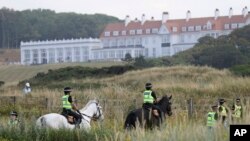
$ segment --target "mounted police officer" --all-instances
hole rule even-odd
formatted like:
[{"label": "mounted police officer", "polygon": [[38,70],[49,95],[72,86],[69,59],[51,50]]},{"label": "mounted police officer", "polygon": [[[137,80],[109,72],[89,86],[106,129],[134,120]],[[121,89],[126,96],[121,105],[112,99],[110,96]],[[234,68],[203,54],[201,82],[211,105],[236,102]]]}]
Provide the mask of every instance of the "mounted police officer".
[{"label": "mounted police officer", "polygon": [[153,104],[157,102],[157,98],[155,93],[156,92],[152,91],[152,84],[150,83],[146,83],[145,86],[145,91],[143,93],[143,104],[142,106],[145,112],[145,116],[148,121],[149,119],[148,115],[149,116],[147,113],[149,112],[147,112],[148,110],[153,112],[153,115],[157,117],[160,117],[161,119],[161,110],[155,105]]},{"label": "mounted police officer", "polygon": [[239,97],[238,99],[237,97],[236,102],[232,107],[232,120],[235,122],[240,122],[238,121],[242,118],[243,112],[242,105]]},{"label": "mounted police officer", "polygon": [[[77,109],[76,105],[74,104],[72,98],[70,94],[72,90],[71,89],[70,87],[65,87],[64,90],[64,94],[66,94],[62,97],[63,109],[62,115],[63,115],[67,117],[69,115],[74,117],[75,119],[75,124],[78,125],[81,123],[81,118],[82,118],[78,110]],[[73,109],[77,111],[78,112],[77,114],[74,110],[73,112]]]}]

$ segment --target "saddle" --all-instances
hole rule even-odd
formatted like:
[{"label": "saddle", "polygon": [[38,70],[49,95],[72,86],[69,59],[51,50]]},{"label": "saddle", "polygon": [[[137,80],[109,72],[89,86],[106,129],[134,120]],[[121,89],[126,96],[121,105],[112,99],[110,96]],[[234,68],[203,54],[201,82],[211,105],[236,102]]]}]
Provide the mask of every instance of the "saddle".
[{"label": "saddle", "polygon": [[157,110],[157,109],[149,107],[143,107],[144,110],[147,110],[148,113],[150,113],[150,115],[155,115],[153,116],[159,117],[160,116],[159,112],[161,112]]},{"label": "saddle", "polygon": [[69,124],[76,124],[76,119],[72,116],[65,113],[62,113],[62,114],[67,120]]}]

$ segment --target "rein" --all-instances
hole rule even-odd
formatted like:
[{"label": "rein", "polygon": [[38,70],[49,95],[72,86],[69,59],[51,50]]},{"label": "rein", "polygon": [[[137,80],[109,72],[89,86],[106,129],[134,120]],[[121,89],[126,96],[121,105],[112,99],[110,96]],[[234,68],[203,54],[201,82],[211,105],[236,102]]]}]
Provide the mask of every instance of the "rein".
[{"label": "rein", "polygon": [[[94,102],[96,105],[98,110],[98,114],[99,113],[97,117],[96,116],[95,117],[96,113],[92,116],[90,116],[80,112],[80,113],[82,116],[82,118],[86,120],[84,117],[85,116],[93,120],[95,120],[99,119],[102,115],[100,111],[100,108],[98,107],[98,103]],[[89,121],[88,120],[88,122],[89,122]]]}]

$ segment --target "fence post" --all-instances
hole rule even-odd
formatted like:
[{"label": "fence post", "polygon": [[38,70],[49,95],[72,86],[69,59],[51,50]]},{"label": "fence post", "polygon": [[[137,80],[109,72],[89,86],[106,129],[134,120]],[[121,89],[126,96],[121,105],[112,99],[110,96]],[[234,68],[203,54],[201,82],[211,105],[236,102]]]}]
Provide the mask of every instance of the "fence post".
[{"label": "fence post", "polygon": [[14,96],[12,97],[13,101],[14,108],[15,108],[16,102],[16,96]]},{"label": "fence post", "polygon": [[188,115],[189,119],[191,119],[193,114],[193,100],[191,97],[188,101],[187,99],[188,107]]},{"label": "fence post", "polygon": [[134,108],[136,109],[137,107],[137,103],[136,99],[133,99]]},{"label": "fence post", "polygon": [[49,106],[48,99],[49,98],[45,98],[46,107],[47,111]]}]

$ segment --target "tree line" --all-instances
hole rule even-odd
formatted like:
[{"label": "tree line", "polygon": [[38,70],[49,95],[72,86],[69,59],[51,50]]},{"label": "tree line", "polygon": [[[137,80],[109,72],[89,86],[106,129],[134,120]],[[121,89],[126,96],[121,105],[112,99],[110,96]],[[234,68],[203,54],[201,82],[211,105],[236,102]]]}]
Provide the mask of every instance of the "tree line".
[{"label": "tree line", "polygon": [[4,7],[0,9],[0,48],[19,48],[20,44],[20,41],[41,40],[67,39],[76,38],[86,38],[90,37],[95,38],[99,36],[107,24],[114,22],[119,22],[118,18],[101,14],[96,14],[92,15],[71,13],[56,13],[55,11],[43,9],[28,10],[18,11],[10,9]]}]

